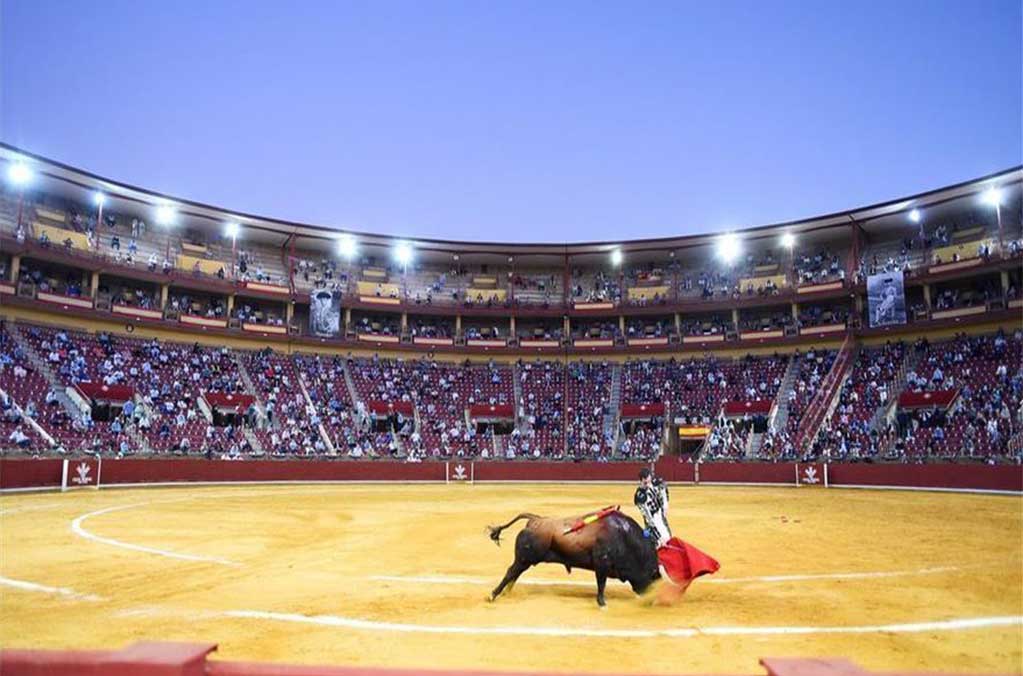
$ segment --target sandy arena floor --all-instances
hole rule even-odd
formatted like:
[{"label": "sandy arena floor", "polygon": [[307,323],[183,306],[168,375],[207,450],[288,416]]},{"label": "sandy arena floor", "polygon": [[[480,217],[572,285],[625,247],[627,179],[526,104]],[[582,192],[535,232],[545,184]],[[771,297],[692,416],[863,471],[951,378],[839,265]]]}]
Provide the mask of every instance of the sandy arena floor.
[{"label": "sandy arena floor", "polygon": [[491,604],[485,598],[511,561],[515,525],[500,549],[486,538],[483,525],[506,521],[523,509],[549,515],[575,515],[612,503],[632,503],[629,486],[272,486],[112,490],[0,497],[0,644],[5,647],[114,648],[143,638],[219,642],[219,657],[313,663],[578,671],[758,673],[759,656],[847,656],[873,669],[1021,672],[1023,645],[1023,502],[1017,497],[795,488],[674,487],[671,520],[675,533],[718,557],[723,567],[717,575],[696,581],[680,605],[654,608],[618,584],[609,585],[607,612],[596,608],[592,573],[549,566],[529,570],[511,594]]}]

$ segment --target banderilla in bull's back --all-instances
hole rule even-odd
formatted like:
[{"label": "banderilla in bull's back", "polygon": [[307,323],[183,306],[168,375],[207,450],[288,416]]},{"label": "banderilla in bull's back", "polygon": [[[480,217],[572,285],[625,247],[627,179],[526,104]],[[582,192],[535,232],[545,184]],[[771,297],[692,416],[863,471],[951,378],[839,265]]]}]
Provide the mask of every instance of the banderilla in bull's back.
[{"label": "banderilla in bull's back", "polygon": [[529,513],[521,513],[507,523],[499,526],[488,526],[490,538],[499,545],[501,532],[520,520],[527,519],[526,526],[516,535],[514,559],[502,580],[490,595],[490,601],[496,600],[506,588],[511,588],[522,573],[539,563],[554,563],[563,565],[569,573],[573,567],[594,571],[597,585],[597,603],[603,608],[606,604],[604,595],[607,578],[616,578],[628,583],[637,594],[644,593],[660,575],[657,550],[653,540],[644,536],[642,527],[633,519],[616,508],[609,507],[580,517],[562,518],[551,518]]}]

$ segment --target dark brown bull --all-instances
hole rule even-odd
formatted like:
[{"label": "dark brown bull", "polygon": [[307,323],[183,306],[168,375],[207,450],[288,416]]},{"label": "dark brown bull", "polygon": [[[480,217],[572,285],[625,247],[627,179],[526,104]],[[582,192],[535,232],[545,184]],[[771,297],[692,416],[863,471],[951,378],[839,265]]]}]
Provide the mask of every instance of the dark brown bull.
[{"label": "dark brown bull", "polygon": [[597,602],[601,607],[605,606],[604,592],[607,578],[612,577],[629,583],[637,594],[644,592],[660,576],[655,542],[643,534],[643,529],[630,517],[618,511],[614,511],[604,517],[573,531],[581,518],[547,518],[524,512],[502,526],[488,526],[492,540],[499,544],[502,531],[521,519],[528,519],[526,526],[516,537],[515,558],[501,582],[490,595],[490,601],[494,600],[508,587],[512,586],[521,574],[534,565],[541,563],[556,563],[564,565],[569,573],[573,567],[595,571],[597,587]]}]

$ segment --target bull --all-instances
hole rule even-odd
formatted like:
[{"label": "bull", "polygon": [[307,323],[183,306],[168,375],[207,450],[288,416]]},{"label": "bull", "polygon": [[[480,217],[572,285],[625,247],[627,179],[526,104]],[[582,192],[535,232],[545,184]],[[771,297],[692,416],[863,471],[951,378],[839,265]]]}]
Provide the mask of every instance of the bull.
[{"label": "bull", "polygon": [[598,605],[603,608],[606,604],[604,596],[606,582],[609,577],[627,582],[636,594],[643,594],[660,575],[656,543],[644,534],[643,530],[635,520],[616,509],[598,520],[584,522],[579,518],[548,518],[524,512],[502,526],[488,526],[490,538],[499,545],[501,532],[522,519],[527,519],[526,526],[518,533],[515,543],[515,556],[504,577],[488,598],[492,602],[504,591],[511,588],[519,577],[531,567],[541,563],[555,563],[563,565],[570,574],[572,567],[594,571],[596,578]]}]

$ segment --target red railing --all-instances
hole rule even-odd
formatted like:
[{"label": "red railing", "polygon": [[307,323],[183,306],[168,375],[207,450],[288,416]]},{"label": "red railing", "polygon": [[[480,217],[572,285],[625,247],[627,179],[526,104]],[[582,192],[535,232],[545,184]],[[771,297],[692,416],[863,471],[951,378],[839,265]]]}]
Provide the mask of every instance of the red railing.
[{"label": "red railing", "polygon": [[847,369],[850,365],[853,348],[852,334],[847,334],[833,365],[831,369],[825,377],[816,395],[808,406],[797,430],[796,439],[796,448],[804,450],[812,443],[812,435],[822,424],[829,407]]}]

